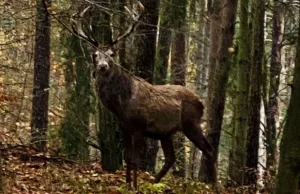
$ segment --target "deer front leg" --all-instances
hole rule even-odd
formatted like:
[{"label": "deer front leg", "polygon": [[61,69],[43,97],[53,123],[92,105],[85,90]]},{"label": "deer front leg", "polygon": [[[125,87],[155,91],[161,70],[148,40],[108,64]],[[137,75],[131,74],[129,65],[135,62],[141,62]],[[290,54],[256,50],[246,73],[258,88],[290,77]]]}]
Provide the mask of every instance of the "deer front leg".
[{"label": "deer front leg", "polygon": [[138,133],[133,136],[133,144],[132,161],[133,173],[134,173],[133,176],[134,182],[133,184],[135,189],[137,190],[137,174],[139,163],[139,155],[140,149],[143,144],[144,138],[142,134]]},{"label": "deer front leg", "polygon": [[172,138],[170,136],[170,138],[162,140],[161,139],[161,144],[163,151],[165,159],[165,161],[164,165],[160,171],[156,176],[154,182],[157,183],[163,178],[175,162],[175,152],[174,150]]},{"label": "deer front leg", "polygon": [[124,138],[124,157],[127,168],[126,169],[126,183],[128,184],[128,188],[130,191],[131,187],[131,176],[132,164],[131,166],[132,160],[132,138],[131,134],[126,134],[125,132],[123,136]]}]

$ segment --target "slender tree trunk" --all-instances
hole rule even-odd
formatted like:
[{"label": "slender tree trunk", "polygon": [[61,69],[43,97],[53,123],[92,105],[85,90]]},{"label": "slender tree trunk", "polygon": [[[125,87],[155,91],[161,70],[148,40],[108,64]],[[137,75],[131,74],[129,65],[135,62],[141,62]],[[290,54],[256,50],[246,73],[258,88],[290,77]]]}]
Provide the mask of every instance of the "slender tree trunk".
[{"label": "slender tree trunk", "polygon": [[[209,16],[211,21],[210,24],[210,43],[209,60],[208,89],[208,93],[207,104],[209,107],[211,102],[212,96],[213,88],[215,84],[214,81],[215,74],[217,66],[218,52],[220,49],[220,39],[222,35],[222,28],[220,24],[221,24],[222,18],[221,19],[222,9],[221,0],[215,0],[209,9]],[[209,115],[209,110],[207,110],[207,115]]]},{"label": "slender tree trunk", "polygon": [[[67,157],[74,160],[85,161],[89,159],[89,147],[87,143],[87,139],[89,135],[89,124],[91,103],[90,98],[91,92],[89,60],[89,54],[85,48],[85,41],[83,41],[74,35],[69,36],[67,33],[60,37],[67,51],[64,57],[69,60],[65,63],[66,68],[64,70],[66,92],[65,107],[65,117],[61,124],[60,133],[62,143],[61,150]],[[78,12],[83,7],[75,7]],[[74,0],[71,2],[75,5],[78,1]]]},{"label": "slender tree trunk", "polygon": [[[114,172],[119,169],[122,165],[122,150],[123,152],[121,141],[120,142],[121,136],[121,131],[118,122],[112,113],[108,110],[101,104],[99,99],[98,109],[99,117],[99,132],[98,136],[99,140],[99,144],[101,151],[101,163],[103,169],[110,172]],[[99,16],[99,11],[95,10],[94,14],[93,22],[96,27],[95,29],[96,39],[99,40],[101,44],[107,45],[112,42],[112,30],[110,27],[110,16],[102,11]],[[111,1],[109,0],[99,1],[100,4],[103,3],[103,6],[106,7],[110,5]]]},{"label": "slender tree trunk", "polygon": [[[208,163],[206,158],[202,156],[200,177],[203,181],[215,183],[217,176],[213,166],[217,164],[218,154],[218,148],[219,144],[225,104],[226,92],[226,87],[228,79],[230,68],[230,54],[228,49],[232,46],[235,29],[236,14],[237,6],[237,0],[226,0],[223,4],[218,6],[223,7],[222,13],[223,15],[221,24],[223,29],[220,38],[220,48],[216,50],[213,50],[213,42],[212,44],[211,52],[218,52],[216,53],[211,53],[211,55],[215,55],[210,64],[214,66],[209,68],[215,68],[215,72],[209,74],[209,82],[210,82],[208,90],[209,90],[208,103],[208,125],[209,129],[208,136],[208,140],[215,149],[213,160]],[[211,38],[212,42],[216,34],[212,34]]]},{"label": "slender tree trunk", "polygon": [[34,60],[34,74],[33,93],[32,108],[31,131],[31,144],[39,150],[43,152],[46,148],[46,136],[48,120],[48,110],[49,88],[50,60],[50,19],[47,10],[51,5],[51,0],[37,0],[36,5],[37,9],[36,28]]},{"label": "slender tree trunk", "polygon": [[287,112],[286,118],[286,122],[282,136],[280,147],[280,160],[277,178],[276,190],[276,194],[289,193],[296,193],[298,187],[300,174],[300,153],[299,155],[300,146],[300,110],[300,74],[300,30],[298,30],[298,34],[297,49],[295,65],[294,76],[294,80],[292,86],[292,92],[289,106]]},{"label": "slender tree trunk", "polygon": [[[208,45],[205,45],[206,40],[206,36],[205,31],[208,24],[206,20],[205,22],[206,10],[206,1],[201,1],[199,7],[200,5],[199,16],[199,22],[198,26],[199,34],[197,35],[201,40],[202,41],[197,43],[197,54],[196,61],[197,65],[196,72],[196,81],[195,85],[198,92],[202,99],[206,97],[205,93],[207,92],[205,85],[206,85],[207,69],[207,65],[205,59],[204,61],[205,55],[205,50],[207,46]],[[193,179],[198,177],[198,173],[200,168],[201,155],[198,149],[193,143],[190,143],[191,147],[189,164],[190,176]]]},{"label": "slender tree trunk", "polygon": [[271,62],[270,71],[270,84],[268,104],[266,108],[267,124],[266,140],[267,142],[267,166],[268,170],[270,170],[272,175],[275,175],[276,166],[276,133],[277,129],[276,125],[278,122],[279,113],[278,106],[278,92],[280,80],[281,64],[281,51],[283,38],[284,28],[284,16],[280,1],[279,0],[275,0],[274,3],[273,21],[272,44]]},{"label": "slender tree trunk", "polygon": [[[125,52],[127,51],[127,47],[126,42],[127,38],[119,43],[119,59],[120,63],[123,67],[129,71],[133,68],[132,67],[131,63],[128,63],[127,58],[126,58],[129,52]],[[122,34],[123,30],[122,32],[123,28],[125,31],[126,27],[126,17],[124,16],[120,16],[120,26],[122,30],[120,31]],[[119,0],[119,8],[121,12],[125,12],[125,8],[124,5],[126,5],[126,0]]]},{"label": "slender tree trunk", "polygon": [[262,76],[262,66],[264,54],[264,22],[265,4],[265,0],[255,0],[252,2],[253,10],[252,33],[251,56],[251,66],[250,77],[251,83],[250,88],[248,114],[248,123],[247,150],[247,154],[246,165],[247,169],[246,178],[246,184],[251,185],[256,185],[257,179],[258,151],[259,141],[260,119],[261,98]]},{"label": "slender tree trunk", "polygon": [[[208,68],[208,92],[206,106],[211,107],[213,102],[212,101],[213,92],[215,83],[214,82],[215,73],[217,64],[217,57],[219,49],[221,33],[221,24],[220,26],[221,20],[221,1],[219,0],[215,0],[217,1],[209,1],[208,9],[208,13],[210,20],[210,46],[208,62],[209,67]],[[201,181],[208,182],[214,182],[216,178],[217,175],[212,172],[208,172],[210,171],[205,168],[207,168],[209,164],[204,164],[206,163],[204,157],[205,156],[202,156],[200,169],[199,172],[199,178]],[[211,112],[210,108],[207,109],[207,118],[208,130],[212,130],[212,128],[208,125],[211,121],[210,117],[212,113]]]},{"label": "slender tree trunk", "polygon": [[155,80],[156,84],[165,84],[167,81],[167,72],[169,61],[170,48],[171,44],[172,32],[170,28],[172,27],[172,16],[173,18],[172,10],[172,6],[166,2],[162,1],[160,7],[161,7],[160,16],[160,27],[158,41],[157,61],[155,65]]},{"label": "slender tree trunk", "polygon": [[139,35],[137,38],[137,47],[139,51],[136,57],[136,74],[140,77],[146,80],[150,83],[153,83],[153,76],[155,60],[156,45],[157,29],[158,20],[159,6],[159,0],[142,0],[141,2],[145,7],[145,12],[144,10],[142,21],[143,23],[138,26],[137,31]]},{"label": "slender tree trunk", "polygon": [[206,1],[201,1],[200,5],[199,22],[199,26],[198,31],[199,29],[199,34],[198,36],[201,40],[202,41],[198,43],[197,53],[197,57],[196,80],[196,87],[197,89],[201,94],[203,97],[203,94],[206,90],[205,84],[207,76],[207,66],[204,59],[205,58],[204,51],[207,46],[205,43],[206,43],[206,36],[205,31],[209,22],[205,21],[206,10],[206,6],[205,5]]},{"label": "slender tree trunk", "polygon": [[238,58],[237,73],[237,96],[235,112],[236,117],[234,123],[234,130],[232,142],[232,150],[230,156],[229,163],[229,167],[230,185],[234,185],[239,186],[244,184],[244,172],[246,161],[246,145],[247,131],[245,130],[247,127],[247,117],[248,109],[247,98],[249,91],[249,76],[248,69],[249,71],[250,62],[249,45],[250,47],[249,36],[246,34],[249,34],[248,17],[248,10],[249,0],[243,0],[240,2],[239,15],[240,19],[239,36]]},{"label": "slender tree trunk", "polygon": [[[172,44],[171,59],[171,83],[177,85],[185,85],[186,65],[186,46],[185,25],[186,12],[188,1],[186,0],[174,0],[172,10],[173,17],[176,16],[176,21],[177,22],[173,21],[173,26],[175,31],[174,34],[174,39]],[[181,177],[185,177],[186,163],[186,158],[184,142],[185,142],[185,138],[183,134],[176,134],[174,141],[174,147],[176,151],[177,164],[173,168],[173,175]]]},{"label": "slender tree trunk", "polygon": [[[173,43],[172,49],[171,70],[171,83],[177,85],[185,85],[186,62],[185,47],[185,34],[181,32],[175,34],[175,39]],[[173,175],[181,177],[185,177],[186,156],[185,151],[185,144],[184,146],[185,139],[184,135],[180,133],[181,134],[176,134],[176,135],[174,139],[174,148],[176,151],[177,164],[174,166],[173,171]]]},{"label": "slender tree trunk", "polygon": [[[176,33],[174,39],[175,39],[172,46],[171,68],[171,83],[177,85],[185,85],[186,62],[185,49],[185,37],[184,33]],[[183,134],[179,133],[175,135],[174,142],[174,148],[176,151],[176,159],[177,159],[176,163],[173,167],[173,175],[176,176],[181,177],[185,177],[186,156],[184,142],[185,144],[185,138]]]},{"label": "slender tree trunk", "polygon": [[[156,45],[157,30],[159,7],[159,0],[141,0],[141,3],[144,5],[145,9],[142,20],[143,23],[138,26],[137,31],[139,35],[136,39],[137,47],[138,50],[135,63],[136,63],[136,75],[146,80],[151,83],[153,82],[153,74],[155,61]],[[140,154],[140,164],[139,166],[141,170],[145,170],[154,172],[155,168],[156,161],[156,157],[158,150],[158,142],[155,140],[147,139],[144,146],[142,148]]]}]

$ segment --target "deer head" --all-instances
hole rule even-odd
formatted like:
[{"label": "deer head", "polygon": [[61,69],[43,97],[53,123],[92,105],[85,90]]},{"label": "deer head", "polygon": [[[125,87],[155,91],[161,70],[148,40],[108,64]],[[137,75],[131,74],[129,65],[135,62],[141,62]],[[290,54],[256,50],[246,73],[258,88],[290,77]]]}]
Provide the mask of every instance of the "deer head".
[{"label": "deer head", "polygon": [[[95,70],[101,73],[104,73],[110,70],[113,64],[113,58],[112,58],[115,54],[118,48],[118,43],[122,40],[128,37],[134,30],[138,23],[140,17],[144,9],[144,7],[138,0],[137,4],[132,5],[132,10],[125,6],[126,13],[129,17],[131,21],[129,26],[123,33],[118,35],[116,39],[112,41],[110,45],[103,45],[98,42],[92,35],[90,36],[84,31],[82,22],[84,15],[90,8],[90,6],[84,9],[79,15],[79,19],[75,21],[74,17],[78,14],[74,14],[72,18],[71,18],[73,33],[82,39],[88,42],[94,49],[92,56],[92,59]],[[92,31],[90,24],[90,31]],[[91,34],[93,33],[88,33]]]}]

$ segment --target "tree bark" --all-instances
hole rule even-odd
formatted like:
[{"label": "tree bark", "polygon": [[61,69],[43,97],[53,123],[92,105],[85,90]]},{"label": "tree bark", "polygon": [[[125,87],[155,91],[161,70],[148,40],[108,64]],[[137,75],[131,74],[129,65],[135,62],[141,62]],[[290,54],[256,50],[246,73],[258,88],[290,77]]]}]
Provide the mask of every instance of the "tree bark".
[{"label": "tree bark", "polygon": [[158,20],[159,6],[159,0],[142,0],[141,3],[145,6],[145,10],[143,14],[142,23],[138,27],[136,32],[140,35],[136,39],[138,51],[136,58],[136,75],[146,80],[150,83],[153,83],[153,76],[155,60],[156,45],[157,29]]},{"label": "tree bark", "polygon": [[245,182],[249,185],[254,185],[256,190],[257,175],[258,155],[259,138],[260,122],[261,94],[262,80],[262,66],[264,54],[264,22],[265,4],[265,0],[255,0],[252,2],[253,10],[252,32],[251,57],[251,64],[250,79],[251,81],[249,97],[248,118],[248,124],[247,146],[246,145],[247,153],[246,165],[247,169],[246,178]]},{"label": "tree bark", "polygon": [[[136,69],[136,75],[146,80],[150,83],[154,82],[153,81],[153,75],[155,60],[156,46],[157,28],[158,22],[159,4],[160,0],[141,0],[141,2],[144,6],[145,10],[143,14],[142,23],[138,27],[136,32],[140,35],[136,39],[137,47],[138,51],[135,59]],[[151,139],[146,139],[145,144],[142,148],[140,154],[140,163],[139,167],[141,170],[145,170],[153,172],[155,171],[156,157],[158,150],[158,141]]]},{"label": "tree bark", "polygon": [[298,182],[300,174],[300,153],[299,155],[300,146],[300,110],[300,74],[300,30],[298,30],[297,50],[296,57],[294,74],[294,78],[292,86],[292,92],[289,106],[287,112],[286,119],[286,123],[283,132],[280,147],[280,160],[277,178],[276,190],[276,194],[287,193],[296,193],[298,186],[299,182]]},{"label": "tree bark", "polygon": [[[89,118],[92,104],[90,100],[91,91],[90,78],[89,58],[86,58],[90,55],[85,48],[85,41],[83,41],[74,35],[68,37],[67,34],[61,37],[62,41],[65,45],[67,51],[64,57],[70,60],[65,63],[66,66],[65,71],[66,91],[65,110],[65,116],[60,129],[60,134],[62,142],[62,152],[69,158],[74,160],[85,161],[89,159],[89,148],[87,142],[86,142],[89,135]],[[83,8],[78,5],[75,9],[78,11]],[[76,4],[79,2],[74,0],[72,3]],[[85,17],[89,17],[86,14]]]},{"label": "tree bark", "polygon": [[[207,61],[204,59],[208,56],[205,55],[207,50],[208,50],[207,37],[206,31],[209,26],[208,20],[205,19],[207,15],[207,11],[205,5],[206,5],[206,1],[201,1],[199,7],[200,5],[199,16],[199,24],[198,29],[199,31],[197,35],[201,40],[201,41],[197,43],[197,51],[196,62],[197,66],[196,71],[196,81],[195,85],[198,92],[202,99],[205,100],[207,89],[206,85],[207,83],[207,74],[208,70]],[[193,178],[198,178],[198,173],[200,168],[201,154],[198,149],[193,143],[190,143],[191,147],[189,164],[190,178],[195,179]]]},{"label": "tree bark", "polygon": [[[186,12],[188,1],[186,0],[176,0],[178,1],[172,0],[172,15],[173,15],[172,19],[174,20],[176,16],[176,21],[173,21],[174,33],[174,39],[172,43],[171,60],[171,83],[176,85],[180,85],[185,86],[186,62],[186,50],[185,29],[186,23],[185,25]],[[185,145],[184,146],[185,139],[184,135],[180,133],[175,135],[174,142],[174,148],[176,151],[177,164],[173,168],[173,175],[180,177],[185,177],[186,166],[186,162]]]},{"label": "tree bark", "polygon": [[270,170],[272,175],[275,175],[276,166],[276,139],[277,129],[276,125],[278,122],[279,113],[278,106],[278,93],[280,80],[281,66],[281,51],[283,38],[284,28],[284,15],[282,10],[281,5],[279,0],[274,1],[273,21],[272,44],[271,58],[270,73],[270,81],[269,96],[268,103],[266,108],[267,126],[266,136],[267,146],[267,163],[266,163],[268,170]]},{"label": "tree bark", "polygon": [[31,131],[31,142],[34,147],[41,151],[45,151],[46,147],[46,136],[48,120],[48,110],[49,88],[50,60],[50,29],[51,25],[49,15],[47,9],[51,7],[51,0],[37,0],[37,7],[36,30],[34,54],[34,74],[33,93],[32,108]]},{"label": "tree bark", "polygon": [[239,35],[238,57],[237,74],[237,91],[235,112],[234,114],[236,115],[234,123],[234,131],[232,139],[232,148],[229,161],[229,166],[230,186],[240,186],[244,184],[244,173],[246,161],[246,145],[247,131],[245,130],[247,127],[247,117],[248,103],[247,105],[248,98],[247,98],[249,91],[249,76],[250,56],[249,52],[250,44],[249,37],[248,12],[249,0],[243,0],[240,2],[239,15],[240,20]]},{"label": "tree bark", "polygon": [[[173,43],[172,49],[171,68],[171,83],[177,85],[185,85],[186,62],[185,43],[185,37],[184,33],[180,32],[175,34],[175,39]],[[176,151],[176,156],[178,165],[174,166],[173,171],[173,175],[180,177],[185,177],[186,166],[186,162],[185,145],[184,146],[185,139],[184,135],[180,133],[181,134],[176,134],[174,140],[174,148]]]},{"label": "tree bark", "polygon": [[170,28],[172,27],[172,16],[173,18],[172,10],[172,6],[168,3],[162,1],[160,7],[161,7],[160,16],[160,27],[158,40],[157,57],[157,61],[155,65],[155,83],[158,84],[165,84],[167,81],[167,73],[169,61],[170,48],[171,44],[172,32]]},{"label": "tree bark", "polygon": [[[119,170],[122,165],[122,145],[120,141],[121,137],[121,130],[118,122],[112,113],[103,106],[99,100],[98,108],[99,118],[99,132],[98,136],[101,153],[101,163],[103,169],[109,172],[114,172],[117,170]],[[96,39],[99,40],[101,44],[105,45],[109,45],[112,41],[112,30],[110,27],[110,15],[103,12],[102,11],[99,15],[99,11],[95,10],[94,14],[93,22],[96,27],[95,28]],[[102,2],[104,7],[110,6],[111,1],[109,0],[99,1],[100,5]]]},{"label": "tree bark", "polygon": [[[222,20],[221,24],[223,29],[221,34],[219,43],[220,47],[219,49],[215,50],[217,46],[212,43],[211,51],[211,55],[214,59],[210,62],[210,66],[209,83],[210,83],[208,88],[209,92],[208,101],[208,129],[209,127],[208,136],[208,140],[215,149],[213,160],[208,163],[206,158],[202,156],[201,166],[200,173],[200,179],[205,182],[210,182],[215,183],[217,178],[216,172],[213,166],[217,164],[218,154],[218,148],[219,144],[222,125],[226,94],[226,87],[228,79],[230,68],[230,54],[228,49],[232,46],[235,31],[235,27],[237,4],[237,0],[227,0],[221,5],[220,3],[219,8],[223,7],[222,14]],[[211,41],[216,41],[212,39],[216,38],[216,34],[211,34]],[[216,21],[213,20],[214,25],[217,25]],[[215,28],[215,26],[211,28],[212,32]],[[210,72],[215,69],[214,73]]]}]

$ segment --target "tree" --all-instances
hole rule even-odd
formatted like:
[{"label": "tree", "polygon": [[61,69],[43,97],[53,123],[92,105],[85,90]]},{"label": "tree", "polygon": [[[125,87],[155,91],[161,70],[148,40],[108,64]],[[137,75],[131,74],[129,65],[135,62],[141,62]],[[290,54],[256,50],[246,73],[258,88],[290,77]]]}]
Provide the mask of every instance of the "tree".
[{"label": "tree", "polygon": [[[213,11],[214,14],[219,14],[218,12],[221,11],[222,17],[221,25],[224,30],[220,31],[221,27],[217,27],[218,31],[212,31],[217,29],[215,25],[220,25],[219,21],[212,20],[211,35],[211,54],[210,67],[208,93],[208,129],[209,127],[208,136],[208,140],[214,148],[215,152],[213,157],[213,161],[208,162],[208,161],[203,155],[202,157],[200,173],[200,179],[206,182],[216,182],[216,171],[213,170],[215,169],[212,165],[216,165],[218,156],[218,148],[220,139],[226,95],[226,87],[229,75],[230,67],[230,55],[229,48],[232,47],[235,30],[235,26],[237,5],[237,0],[228,0],[222,3],[215,0],[214,4],[218,9]],[[216,18],[220,18],[220,15]],[[218,34],[217,32],[222,33]],[[221,6],[223,9],[221,10]]]},{"label": "tree", "polygon": [[276,129],[277,131],[276,123],[278,123],[279,112],[278,107],[278,92],[280,80],[281,64],[281,51],[283,38],[284,28],[284,16],[280,1],[278,0],[274,0],[273,20],[272,43],[271,58],[270,73],[269,78],[270,76],[270,82],[268,100],[266,106],[267,129],[266,131],[267,151],[266,156],[267,154],[267,168],[272,171],[272,174],[275,175],[276,151]]},{"label": "tree", "polygon": [[246,167],[252,170],[248,170],[246,174],[246,184],[251,185],[256,185],[257,177],[258,153],[259,141],[260,119],[261,97],[262,70],[262,66],[264,55],[264,21],[265,5],[265,1],[259,0],[255,0],[252,2],[253,18],[252,22],[251,51],[251,64],[250,79],[251,81],[249,97],[248,118],[247,124],[248,128],[247,141],[247,147],[246,145],[247,152]]},{"label": "tree", "polygon": [[77,160],[87,160],[89,154],[88,145],[86,141],[89,134],[89,123],[90,103],[90,99],[89,97],[91,93],[90,89],[90,70],[88,67],[88,63],[85,57],[86,53],[82,46],[82,42],[79,38],[74,35],[70,35],[67,39],[65,47],[68,47],[65,57],[69,59],[65,64],[65,74],[66,88],[67,94],[65,106],[66,111],[64,120],[62,122],[60,130],[60,134],[62,141],[62,152],[69,158]]},{"label": "tree", "polygon": [[[174,24],[174,31],[175,29],[174,39],[172,43],[171,60],[171,83],[177,85],[185,85],[186,63],[186,42],[185,38],[186,24],[186,12],[188,1],[186,0],[173,0],[173,7],[172,11],[174,16],[176,16],[177,20]],[[185,177],[186,156],[185,151],[185,147],[184,143],[186,138],[181,134],[177,134],[174,140],[174,147],[177,152],[177,160],[179,164],[178,166],[178,170],[173,170],[173,174],[181,177]]]},{"label": "tree", "polygon": [[[209,21],[207,18],[207,12],[210,11],[206,8],[207,1],[200,1],[197,7],[196,1],[192,1],[190,5],[190,13],[196,16],[196,9],[199,5],[199,18],[195,18],[198,23],[198,31],[196,35],[201,41],[196,42],[197,49],[195,55],[196,71],[195,85],[200,97],[205,101],[205,99],[207,96],[207,82],[208,62],[209,40],[209,25],[210,27]],[[190,178],[198,178],[199,171],[200,167],[201,158],[201,154],[196,146],[192,142],[191,144],[190,159],[189,164]]]},{"label": "tree", "polygon": [[167,81],[167,71],[169,62],[169,58],[172,34],[171,28],[172,28],[174,22],[174,18],[172,10],[172,5],[163,1],[160,4],[161,9],[159,14],[160,16],[160,27],[158,40],[157,57],[157,61],[155,64],[155,83],[158,84],[165,84]]},{"label": "tree", "polygon": [[[277,177],[276,190],[276,194],[287,193],[296,193],[298,186],[298,180],[300,173],[300,157],[299,153],[300,145],[300,129],[299,131],[300,125],[300,89],[300,30],[299,28],[298,33],[297,50],[296,55],[293,84],[291,85],[292,89],[291,97],[286,117],[286,123],[284,127],[280,147],[280,159],[278,172]],[[300,27],[300,20],[299,25]]]},{"label": "tree", "polygon": [[[121,141],[121,132],[118,121],[116,119],[113,114],[109,111],[101,104],[100,100],[98,100],[99,127],[99,132],[98,136],[101,153],[101,162],[103,169],[110,172],[114,172],[119,169],[122,165],[122,150],[123,152]],[[112,30],[110,26],[111,19],[109,14],[104,12],[99,13],[96,9],[93,13],[93,18],[94,30],[95,37],[102,45],[107,45],[111,44],[112,40]],[[110,0],[101,1],[103,7],[108,7],[112,3]]]},{"label": "tree", "polygon": [[[146,80],[150,83],[154,82],[153,81],[153,75],[155,60],[156,46],[157,26],[158,22],[159,4],[159,0],[142,0],[141,2],[145,8],[144,14],[142,20],[142,24],[138,25],[137,32],[140,36],[136,38],[136,43],[138,51],[135,57],[136,71],[136,75]],[[145,142],[145,144],[141,150],[140,156],[141,160],[140,165],[140,169],[154,172],[155,165],[156,161],[156,156],[158,149],[158,144],[156,140],[148,139]]]},{"label": "tree", "polygon": [[36,25],[35,48],[34,49],[34,74],[33,93],[32,108],[31,131],[31,144],[39,150],[43,152],[46,148],[46,136],[48,121],[48,110],[49,88],[50,60],[50,28],[51,30],[50,16],[47,9],[51,7],[51,0],[37,0],[36,3],[37,12]]},{"label": "tree", "polygon": [[249,52],[250,42],[248,34],[249,34],[248,14],[249,0],[241,0],[239,10],[239,22],[240,20],[239,29],[238,54],[237,75],[237,89],[235,111],[234,129],[232,140],[232,145],[229,162],[229,175],[232,182],[230,184],[239,186],[244,184],[244,169],[246,161],[246,146],[247,130],[245,130],[247,127],[247,110],[248,105],[247,102],[249,90],[249,75],[250,59]]},{"label": "tree", "polygon": [[[85,40],[83,41],[74,35],[66,35],[61,37],[61,39],[66,49],[65,55],[64,57],[69,60],[65,62],[65,68],[64,72],[66,85],[65,86],[67,93],[66,92],[65,109],[65,117],[62,122],[59,132],[62,140],[62,152],[69,158],[76,160],[87,160],[89,157],[89,151],[87,141],[89,134],[90,116],[92,104],[90,98],[91,93],[89,58],[88,59],[89,54],[86,48]],[[84,5],[79,5],[74,8],[80,11]],[[72,3],[77,4],[77,0],[73,0]],[[82,18],[86,21],[86,18]]]}]

